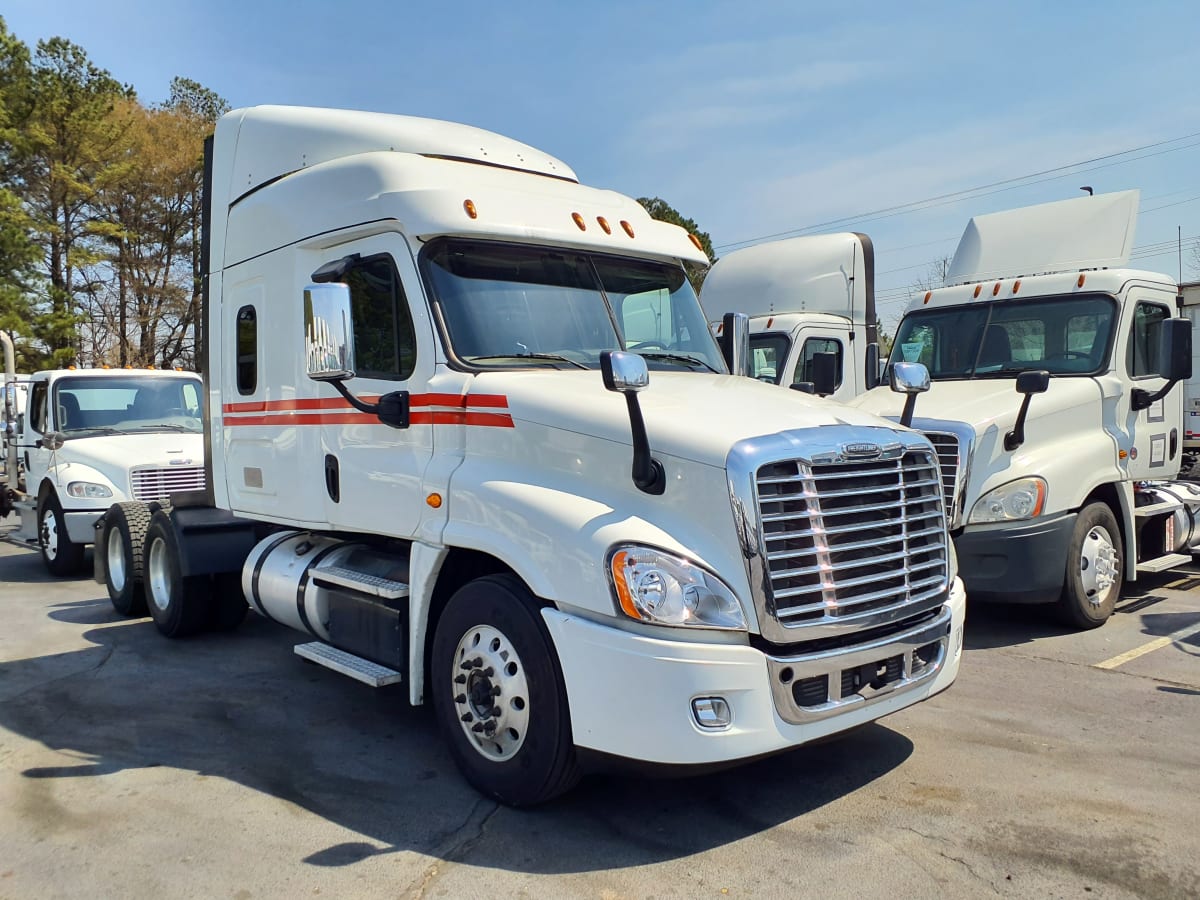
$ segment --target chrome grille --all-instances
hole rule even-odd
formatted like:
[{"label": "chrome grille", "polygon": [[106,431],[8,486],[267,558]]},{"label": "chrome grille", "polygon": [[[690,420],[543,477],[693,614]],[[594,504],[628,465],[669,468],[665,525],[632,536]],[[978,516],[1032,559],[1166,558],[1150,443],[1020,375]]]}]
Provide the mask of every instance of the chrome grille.
[{"label": "chrome grille", "polygon": [[941,479],[947,518],[953,521],[955,509],[956,484],[958,475],[959,457],[959,439],[953,434],[923,431],[924,436],[930,440],[937,454],[941,472]]},{"label": "chrome grille", "polygon": [[203,466],[169,466],[139,469],[131,472],[131,486],[133,497],[140,501],[163,500],[168,498],[171,494],[188,491],[202,490],[205,486]]},{"label": "chrome grille", "polygon": [[922,612],[943,595],[948,585],[948,557],[941,471],[928,449],[910,449],[893,457],[812,465],[794,460],[768,464],[758,468],[756,480],[772,612],[781,625],[789,627],[877,618],[884,613]]}]

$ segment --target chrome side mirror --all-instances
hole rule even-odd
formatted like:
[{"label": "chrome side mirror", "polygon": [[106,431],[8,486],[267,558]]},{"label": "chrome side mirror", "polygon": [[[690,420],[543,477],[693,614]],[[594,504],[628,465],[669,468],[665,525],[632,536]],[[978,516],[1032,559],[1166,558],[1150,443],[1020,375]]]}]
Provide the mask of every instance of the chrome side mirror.
[{"label": "chrome side mirror", "polygon": [[306,365],[308,377],[314,380],[339,382],[355,377],[354,343],[350,291],[347,285],[340,283],[326,283],[308,285],[304,291],[304,320]]},{"label": "chrome side mirror", "polygon": [[623,393],[630,391],[638,392],[649,386],[649,371],[645,360],[640,354],[621,351],[613,351],[601,356],[601,368],[604,385],[607,390]]},{"label": "chrome side mirror", "polygon": [[645,359],[638,354],[619,351],[603,351],[600,355],[600,366],[604,385],[607,390],[624,394],[630,419],[633,456],[631,475],[636,486],[644,492],[655,495],[663,494],[665,487],[665,471],[661,463],[652,456],[637,394],[649,385],[649,374]]},{"label": "chrome side mirror", "polygon": [[905,404],[899,422],[902,426],[907,427],[911,425],[917,394],[928,391],[931,385],[928,369],[923,363],[897,362],[891,365],[891,391],[906,394]]}]

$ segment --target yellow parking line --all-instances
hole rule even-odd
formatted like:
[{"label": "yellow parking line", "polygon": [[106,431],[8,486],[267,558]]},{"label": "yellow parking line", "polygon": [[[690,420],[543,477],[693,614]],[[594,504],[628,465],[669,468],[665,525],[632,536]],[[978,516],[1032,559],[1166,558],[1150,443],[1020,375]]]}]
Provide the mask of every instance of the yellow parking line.
[{"label": "yellow parking line", "polygon": [[1200,632],[1200,622],[1146,643],[1138,647],[1094,665],[1094,667],[1102,669],[1113,669],[1127,662]]}]

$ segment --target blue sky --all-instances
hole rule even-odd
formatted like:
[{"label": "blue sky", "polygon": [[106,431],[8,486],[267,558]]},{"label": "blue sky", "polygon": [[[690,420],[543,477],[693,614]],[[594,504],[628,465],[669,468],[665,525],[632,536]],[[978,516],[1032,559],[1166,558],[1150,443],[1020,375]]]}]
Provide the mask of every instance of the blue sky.
[{"label": "blue sky", "polygon": [[[661,2],[440,4],[369,0],[172,3],[7,0],[3,14],[10,30],[30,45],[53,34],[68,37],[149,103],[164,99],[171,77],[182,74],[215,90],[236,106],[277,103],[358,108],[451,119],[499,131],[567,160],[584,182],[636,196],[660,196],[709,232],[719,253],[740,243],[959,191],[967,195],[881,218],[855,218],[821,230],[865,230],[875,241],[882,318],[893,323],[902,311],[910,285],[953,248],[970,215],[1073,196],[1084,183],[1101,190],[1142,189],[1136,246],[1147,249],[1136,264],[1175,274],[1177,226],[1184,237],[1184,278],[1200,278],[1191,248],[1200,244],[1200,92],[1187,48],[1200,30],[1200,4],[1194,1],[962,3]],[[975,188],[1114,154],[1112,159],[980,191]]]}]

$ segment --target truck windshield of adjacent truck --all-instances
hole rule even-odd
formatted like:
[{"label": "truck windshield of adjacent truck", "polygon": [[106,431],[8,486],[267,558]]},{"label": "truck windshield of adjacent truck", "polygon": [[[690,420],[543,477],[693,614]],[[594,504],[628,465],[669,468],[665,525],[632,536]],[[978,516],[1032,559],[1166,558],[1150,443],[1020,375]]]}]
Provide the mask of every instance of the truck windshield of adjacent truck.
[{"label": "truck windshield of adjacent truck", "polygon": [[[200,384],[198,380],[173,379],[166,382],[153,376],[132,374],[127,377],[116,377],[100,379],[68,376],[55,381],[52,401],[58,409],[57,429],[67,441],[100,434],[145,433],[174,431],[197,434],[202,432]],[[46,413],[38,392],[48,390],[44,382],[34,387],[34,426],[39,427],[37,417]]]}]

